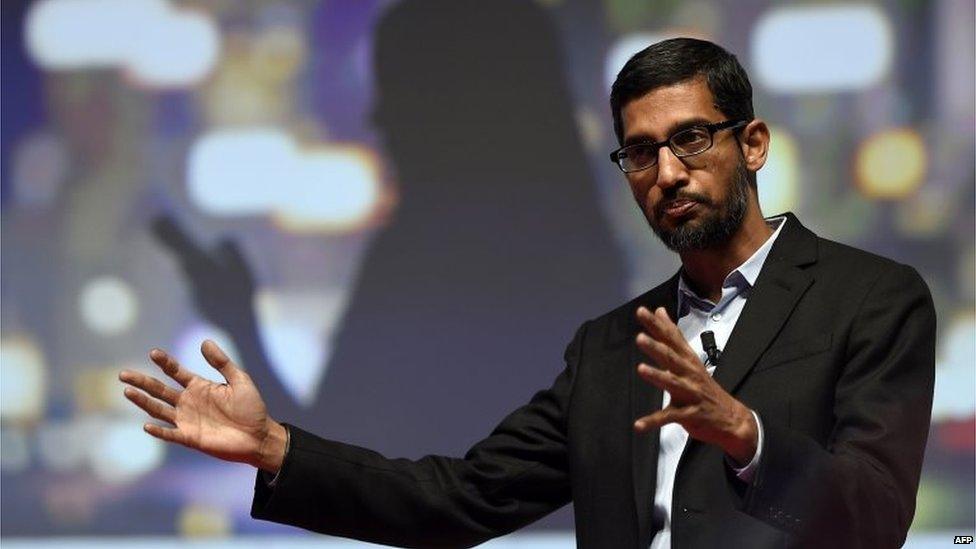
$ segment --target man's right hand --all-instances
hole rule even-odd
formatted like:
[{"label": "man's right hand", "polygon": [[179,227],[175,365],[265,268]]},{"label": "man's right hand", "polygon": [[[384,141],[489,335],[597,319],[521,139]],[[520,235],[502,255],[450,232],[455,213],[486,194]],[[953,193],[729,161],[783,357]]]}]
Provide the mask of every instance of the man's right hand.
[{"label": "man's right hand", "polygon": [[182,386],[182,390],[174,389],[156,378],[130,370],[121,371],[118,379],[131,386],[124,389],[125,396],[152,417],[168,425],[164,426],[148,423],[143,427],[147,433],[157,438],[195,449],[223,460],[246,463],[272,473],[277,473],[284,458],[287,434],[285,428],[269,416],[264,402],[250,377],[229,359],[214,342],[207,340],[200,346],[203,356],[226,380],[227,384],[217,384],[194,374],[183,367],[172,357],[160,349],[152,349],[149,357],[163,372]]}]

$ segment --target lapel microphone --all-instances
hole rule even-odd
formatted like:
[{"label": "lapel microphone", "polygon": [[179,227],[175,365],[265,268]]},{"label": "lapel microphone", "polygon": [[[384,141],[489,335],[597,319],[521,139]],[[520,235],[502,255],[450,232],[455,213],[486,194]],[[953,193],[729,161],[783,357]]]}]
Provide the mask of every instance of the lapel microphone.
[{"label": "lapel microphone", "polygon": [[717,348],[715,337],[713,331],[703,331],[700,336],[702,346],[707,356],[705,363],[705,366],[717,366],[722,352]]}]

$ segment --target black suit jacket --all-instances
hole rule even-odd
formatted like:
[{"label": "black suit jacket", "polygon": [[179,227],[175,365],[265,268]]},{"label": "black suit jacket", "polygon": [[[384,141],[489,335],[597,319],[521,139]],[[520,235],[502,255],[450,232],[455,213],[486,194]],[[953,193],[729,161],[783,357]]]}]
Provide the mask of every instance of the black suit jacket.
[{"label": "black suit jacket", "polygon": [[[748,547],[894,547],[902,545],[911,522],[930,417],[934,373],[935,315],[928,289],[913,268],[815,236],[788,213],[786,225],[772,248],[713,375],[720,385],[762,417],[765,438],[761,462],[750,485],[737,480],[717,447],[689,440],[677,468],[672,506],[672,543],[675,548]],[[566,367],[548,390],[542,390],[460,458],[429,456],[415,461],[386,458],[369,450],[327,440],[290,426],[291,444],[276,485],[271,489],[259,474],[251,516],[320,532],[410,547],[468,547],[517,529],[572,501],[575,508],[577,545],[589,548],[646,548],[659,525],[652,522],[659,434],[635,435],[633,420],[661,406],[661,392],[637,378],[635,364],[644,359],[634,345],[637,306],[665,306],[674,319],[678,276],[605,315],[582,324],[565,353]]]}]

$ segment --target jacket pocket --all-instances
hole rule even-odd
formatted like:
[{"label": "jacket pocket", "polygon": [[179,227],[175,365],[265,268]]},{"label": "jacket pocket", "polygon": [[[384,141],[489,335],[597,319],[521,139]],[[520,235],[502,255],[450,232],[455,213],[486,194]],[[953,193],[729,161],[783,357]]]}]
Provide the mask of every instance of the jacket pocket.
[{"label": "jacket pocket", "polygon": [[755,373],[775,368],[796,360],[825,352],[830,349],[832,342],[832,335],[828,333],[815,336],[792,340],[775,344],[764,353],[753,371]]}]

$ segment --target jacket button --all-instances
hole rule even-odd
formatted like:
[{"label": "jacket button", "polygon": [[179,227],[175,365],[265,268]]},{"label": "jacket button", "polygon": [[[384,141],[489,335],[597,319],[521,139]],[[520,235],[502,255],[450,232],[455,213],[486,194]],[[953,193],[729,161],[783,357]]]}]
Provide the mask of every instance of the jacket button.
[{"label": "jacket button", "polygon": [[682,507],[681,510],[684,513],[688,513],[688,508],[686,507]]}]

